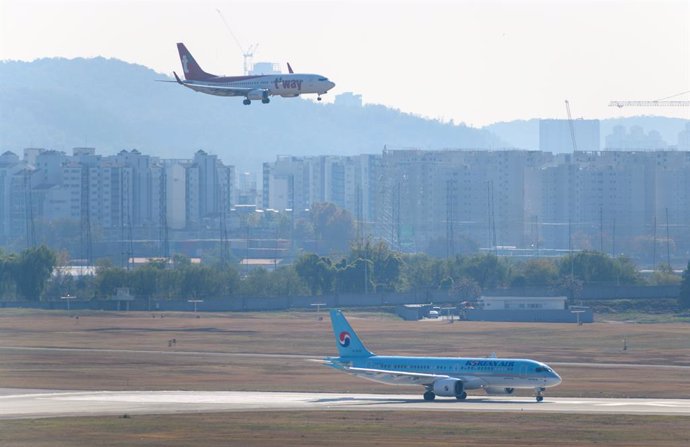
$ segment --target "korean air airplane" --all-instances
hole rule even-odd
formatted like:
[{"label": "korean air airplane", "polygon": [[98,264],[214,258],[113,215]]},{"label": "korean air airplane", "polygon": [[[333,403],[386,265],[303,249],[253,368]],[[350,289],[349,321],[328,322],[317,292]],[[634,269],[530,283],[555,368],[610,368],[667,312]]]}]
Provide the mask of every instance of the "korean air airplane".
[{"label": "korean air airplane", "polygon": [[340,310],[333,309],[330,313],[331,321],[340,357],[326,357],[326,364],[342,371],[364,378],[383,383],[399,385],[420,385],[425,388],[424,399],[428,401],[434,400],[436,396],[453,397],[462,401],[468,396],[466,391],[482,389],[489,395],[510,395],[517,389],[534,389],[537,402],[542,402],[545,389],[561,384],[561,378],[554,370],[544,363],[527,359],[469,358],[380,356],[374,354],[365,347]]},{"label": "korean air airplane", "polygon": [[181,80],[178,75],[174,73],[176,82],[195,91],[218,96],[237,96],[245,98],[243,104],[250,105],[252,100],[260,100],[265,104],[270,102],[269,96],[295,97],[305,94],[318,94],[317,100],[321,101],[321,95],[325,94],[336,85],[327,78],[316,74],[298,74],[294,72],[288,63],[289,74],[279,75],[221,76],[210,74],[203,71],[182,42],[177,45],[185,80]]}]

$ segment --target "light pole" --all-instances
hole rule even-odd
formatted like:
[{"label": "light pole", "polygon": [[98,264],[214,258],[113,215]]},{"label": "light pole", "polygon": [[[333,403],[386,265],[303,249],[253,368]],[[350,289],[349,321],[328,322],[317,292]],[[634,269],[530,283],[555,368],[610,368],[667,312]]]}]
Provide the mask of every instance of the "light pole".
[{"label": "light pole", "polygon": [[320,315],[320,307],[323,306],[327,305],[327,303],[314,303],[310,305],[316,307],[317,319],[317,320],[321,321],[322,319],[322,317]]},{"label": "light pole", "polygon": [[186,301],[193,304],[194,308],[194,312],[196,315],[197,311],[197,304],[199,303],[203,303],[204,301],[205,300],[195,299],[190,299]]},{"label": "light pole", "polygon": [[67,306],[67,310],[69,313],[70,309],[70,301],[77,298],[74,296],[72,296],[68,294],[66,296],[62,296],[61,299],[66,301]]}]

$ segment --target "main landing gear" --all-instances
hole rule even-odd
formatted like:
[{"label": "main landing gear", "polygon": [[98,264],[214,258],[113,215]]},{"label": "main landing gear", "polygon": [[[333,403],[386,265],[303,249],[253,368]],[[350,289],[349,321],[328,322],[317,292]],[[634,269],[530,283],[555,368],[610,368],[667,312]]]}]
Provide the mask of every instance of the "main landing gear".
[{"label": "main landing gear", "polygon": [[536,401],[538,402],[542,402],[544,398],[543,395],[544,390],[545,392],[545,388],[543,387],[538,387],[534,390],[536,391]]},{"label": "main landing gear", "polygon": [[[436,396],[434,392],[429,390],[427,390],[423,395],[424,400],[427,401],[432,401],[434,400]],[[456,395],[456,399],[459,400],[465,400],[467,397],[467,393],[465,392],[460,393],[462,394]]]},{"label": "main landing gear", "polygon": [[270,101],[270,99],[268,98],[263,98],[262,101],[263,104],[268,104]]},{"label": "main landing gear", "polygon": [[249,105],[251,104],[251,100],[247,99],[245,99],[244,101],[243,99],[243,104],[245,105]]}]

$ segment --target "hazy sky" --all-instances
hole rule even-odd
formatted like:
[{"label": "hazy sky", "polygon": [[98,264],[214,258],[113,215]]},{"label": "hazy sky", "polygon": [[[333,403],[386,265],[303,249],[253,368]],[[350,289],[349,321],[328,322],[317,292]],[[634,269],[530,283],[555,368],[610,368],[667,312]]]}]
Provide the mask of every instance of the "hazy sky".
[{"label": "hazy sky", "polygon": [[[690,108],[618,109],[606,107],[610,100],[654,100],[690,89],[690,0],[668,1],[346,1],[213,1],[199,0],[161,1],[101,0],[79,1],[51,0],[0,0],[0,59],[31,60],[44,57],[113,57],[168,73],[181,69],[175,43],[183,40],[205,70],[217,74],[242,74],[242,56],[215,9],[220,9],[244,46],[259,42],[255,61],[288,62],[298,71],[324,74],[338,84],[328,96],[346,91],[361,93],[365,102],[383,104],[420,115],[476,125],[522,118],[565,117],[564,99],[569,99],[575,117],[597,118],[649,114],[690,118]],[[690,99],[690,93],[676,99]]]}]

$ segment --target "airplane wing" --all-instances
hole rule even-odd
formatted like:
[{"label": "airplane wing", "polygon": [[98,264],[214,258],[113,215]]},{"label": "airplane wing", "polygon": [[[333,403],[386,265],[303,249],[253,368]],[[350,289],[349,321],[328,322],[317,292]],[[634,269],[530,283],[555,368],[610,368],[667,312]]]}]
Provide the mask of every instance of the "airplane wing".
[{"label": "airplane wing", "polygon": [[425,385],[430,384],[437,380],[451,378],[447,375],[397,371],[352,367],[344,367],[345,370],[376,380],[386,379],[395,381],[398,380],[402,382],[417,382],[421,385]]},{"label": "airplane wing", "polygon": [[253,91],[262,91],[266,89],[234,87],[215,85],[201,84],[188,81],[182,81],[175,72],[173,72],[177,83],[178,83],[186,87],[199,92],[220,96],[244,96]]}]

